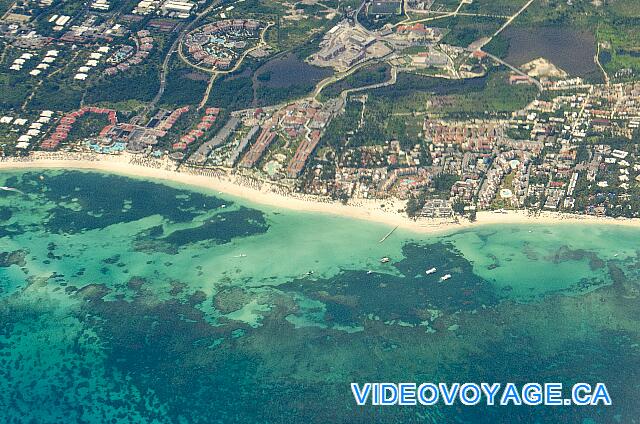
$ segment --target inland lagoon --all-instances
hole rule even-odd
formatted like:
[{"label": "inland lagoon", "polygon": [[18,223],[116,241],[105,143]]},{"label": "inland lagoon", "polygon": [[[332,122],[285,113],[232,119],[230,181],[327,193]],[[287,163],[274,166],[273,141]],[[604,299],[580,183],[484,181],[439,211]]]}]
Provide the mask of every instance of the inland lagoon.
[{"label": "inland lagoon", "polygon": [[[202,190],[91,172],[35,170],[0,174],[0,199],[0,417],[6,423],[413,423],[515,423],[519,422],[634,423],[640,415],[640,330],[639,321],[640,229],[585,224],[481,226],[449,234],[423,235],[398,230],[382,244],[387,226],[331,216],[271,209]],[[606,383],[614,405],[555,407],[420,406],[404,407],[356,406],[349,383],[382,382],[516,382]]]}]

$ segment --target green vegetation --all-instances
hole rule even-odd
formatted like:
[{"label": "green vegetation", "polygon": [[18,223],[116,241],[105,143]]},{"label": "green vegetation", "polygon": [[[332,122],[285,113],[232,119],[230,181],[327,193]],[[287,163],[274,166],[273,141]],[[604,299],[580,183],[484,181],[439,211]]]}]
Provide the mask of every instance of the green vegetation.
[{"label": "green vegetation", "polygon": [[[468,92],[481,90],[485,84],[485,78],[481,78],[461,80],[451,80],[426,76],[403,72],[398,74],[396,84],[377,89],[367,93],[378,98],[393,102],[398,102],[401,98],[405,111],[420,110],[424,110],[424,104],[428,99],[430,94],[442,95]],[[423,105],[414,105],[414,100]]]},{"label": "green vegetation", "polygon": [[425,191],[421,191],[417,196],[411,196],[407,202],[405,211],[407,215],[411,218],[413,218],[417,216],[419,212],[423,209],[426,203],[427,196]]},{"label": "green vegetation", "polygon": [[483,37],[490,36],[504,24],[504,19],[497,18],[470,16],[457,16],[441,19],[437,21],[437,26],[449,29],[442,42],[448,44],[462,47],[466,47],[473,42]]},{"label": "green vegetation", "polygon": [[141,101],[150,101],[156,94],[159,88],[159,83],[158,78],[150,78],[148,74],[140,71],[136,72],[129,74],[118,74],[112,77],[104,77],[101,82],[94,83],[87,91],[86,100],[89,103],[95,103],[103,101],[118,102],[133,99]]},{"label": "green vegetation", "polygon": [[38,88],[35,94],[29,103],[28,107],[33,110],[40,110],[47,109],[65,111],[79,109],[83,94],[82,86],[71,84],[64,81],[53,81],[45,84]]},{"label": "green vegetation", "polygon": [[314,84],[304,84],[302,85],[293,85],[287,88],[273,87],[273,88],[266,85],[260,85],[256,91],[256,106],[264,106],[277,104],[298,98],[303,97],[311,92],[314,88]]},{"label": "green vegetation", "polygon": [[9,10],[13,3],[13,1],[11,0],[0,0],[0,16],[2,16]]},{"label": "green vegetation", "polygon": [[506,135],[510,138],[514,139],[515,140],[526,140],[530,139],[530,130],[527,130],[523,128],[508,128],[506,132]]},{"label": "green vegetation", "polygon": [[81,140],[97,135],[105,126],[109,124],[109,121],[106,115],[87,113],[76,121],[73,126],[68,139],[69,142]]},{"label": "green vegetation", "polygon": [[171,62],[170,70],[167,77],[167,83],[162,97],[160,101],[163,105],[171,106],[192,105],[199,104],[205,93],[211,75],[197,70],[186,64],[176,55]]},{"label": "green vegetation", "polygon": [[[621,69],[631,69],[637,74],[640,70],[640,53],[638,49],[640,38],[637,29],[640,24],[640,3],[636,0],[616,0],[600,2],[584,1],[541,0],[533,2],[530,6],[512,25],[526,28],[555,27],[566,29],[588,30],[596,35],[597,42],[601,44],[604,51],[601,57],[604,67],[611,76]],[[504,46],[496,45],[494,40],[487,50],[495,54],[504,52]],[[626,79],[624,74],[621,79]]]},{"label": "green vegetation", "polygon": [[[400,8],[398,8],[393,10],[394,13],[389,14],[385,14],[379,15],[374,13],[374,10],[369,10],[368,13],[364,10],[358,15],[358,19],[361,24],[366,28],[372,30],[379,29],[386,25],[392,25],[400,22],[406,18],[401,12]],[[373,3],[369,3],[369,9],[372,7]],[[402,3],[398,2],[399,6]]]},{"label": "green vegetation", "polygon": [[363,106],[362,102],[353,100],[350,100],[346,102],[344,113],[337,116],[331,121],[325,132],[321,141],[322,144],[333,147],[336,151],[340,152],[343,148],[347,140],[358,126]]},{"label": "green vegetation", "polygon": [[473,0],[472,4],[466,3],[460,11],[464,13],[475,13],[502,16],[510,16],[517,12],[528,0]]},{"label": "green vegetation", "polygon": [[247,108],[251,106],[253,101],[253,91],[251,78],[237,75],[228,75],[216,81],[211,91],[207,104],[213,106],[234,110]]},{"label": "green vegetation", "polygon": [[422,117],[418,117],[402,115],[394,115],[395,105],[382,101],[371,99],[365,103],[364,120],[364,124],[352,137],[350,143],[353,146],[370,145],[378,145],[390,140],[398,140],[403,148],[409,148],[416,144],[420,143],[421,139],[420,135],[423,121]]},{"label": "green vegetation", "polygon": [[32,83],[25,77],[13,77],[3,72],[0,76],[0,107],[3,109],[19,109],[26,100],[33,87]]},{"label": "green vegetation", "polygon": [[534,85],[509,85],[507,78],[507,73],[499,72],[491,74],[484,89],[477,92],[471,92],[464,94],[456,94],[448,97],[446,102],[441,106],[440,111],[452,115],[475,115],[489,113],[509,113],[521,109],[536,98],[538,91]]},{"label": "green vegetation", "polygon": [[[421,134],[423,118],[418,116],[394,115],[395,105],[382,101],[370,99],[364,103],[358,100],[349,100],[345,107],[345,112],[332,120],[325,133],[322,140],[323,145],[332,147],[336,152],[340,152],[347,143],[351,147],[381,145],[390,140],[398,140],[403,149],[411,149],[417,144],[423,145]],[[424,147],[420,159],[421,163],[427,165],[432,162]],[[360,126],[363,110],[364,112],[364,124]]]},{"label": "green vegetation", "polygon": [[11,47],[3,45],[0,66],[4,70],[0,75],[0,108],[5,109],[17,109],[21,107],[33,89],[35,81],[28,74],[28,72],[21,72],[17,74],[9,71],[9,67],[13,60],[20,56],[20,51]]},{"label": "green vegetation", "polygon": [[120,102],[130,100],[136,100],[146,102],[151,101],[157,93],[160,86],[159,76],[163,60],[175,36],[173,33],[169,38],[154,37],[155,46],[148,58],[142,64],[131,67],[126,73],[121,72],[113,76],[103,76],[89,82],[85,99],[86,103],[113,102]]},{"label": "green vegetation", "polygon": [[323,13],[324,8],[318,5],[305,5],[300,3],[296,4],[295,9],[302,9],[307,17],[306,19],[283,19],[283,17],[291,14],[294,9],[287,7],[287,4],[273,0],[247,0],[247,1],[235,3],[233,10],[226,13],[229,18],[253,18],[258,20],[275,22],[275,26],[270,29],[264,39],[277,51],[288,51],[299,47],[305,44],[310,40],[320,36],[336,23],[340,16],[336,16],[332,19],[327,19],[327,14]]},{"label": "green vegetation", "polygon": [[390,75],[390,66],[386,64],[377,64],[360,69],[342,80],[334,83],[325,88],[322,93],[322,98],[325,99],[337,97],[344,90],[362,87],[383,82],[389,79]]},{"label": "green vegetation", "polygon": [[502,35],[493,38],[490,43],[485,46],[483,50],[497,57],[505,59],[508,54],[510,44],[508,39]]},{"label": "green vegetation", "polygon": [[452,186],[458,181],[460,177],[458,175],[445,173],[441,173],[434,178],[432,182],[432,188],[435,190],[435,194],[443,196],[448,198],[451,191]]},{"label": "green vegetation", "polygon": [[454,11],[459,5],[461,1],[462,0],[435,0],[431,8],[432,10],[447,11]]},{"label": "green vegetation", "polygon": [[622,22],[617,25],[603,24],[598,27],[597,38],[602,47],[600,57],[602,64],[609,73],[613,74],[621,69],[630,69],[640,74],[640,35],[637,30],[637,26],[640,21],[634,25],[626,25]]},{"label": "green vegetation", "polygon": [[520,26],[540,27],[541,26],[554,26],[575,27],[584,26],[595,16],[604,10],[593,5],[591,1],[580,1],[568,2],[565,0],[539,0],[533,2],[526,11],[519,16],[513,23],[513,25]]},{"label": "green vegetation", "polygon": [[[534,99],[538,93],[536,87],[527,85],[511,86],[506,79],[509,73],[500,71],[493,71],[488,76],[479,78],[462,80],[449,80],[418,75],[414,74],[399,73],[396,85],[381,88],[368,92],[370,99],[375,99],[392,104],[396,113],[412,113],[424,111],[458,117],[484,115],[486,111],[501,113],[511,112],[520,109]],[[431,102],[432,108],[428,107]]]}]

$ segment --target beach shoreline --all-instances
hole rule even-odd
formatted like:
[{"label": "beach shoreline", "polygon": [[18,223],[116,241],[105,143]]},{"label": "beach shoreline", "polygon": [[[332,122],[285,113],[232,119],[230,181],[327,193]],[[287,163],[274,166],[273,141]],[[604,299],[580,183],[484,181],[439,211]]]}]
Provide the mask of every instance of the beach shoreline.
[{"label": "beach shoreline", "polygon": [[403,229],[418,233],[449,233],[473,227],[504,224],[543,225],[578,223],[584,224],[621,225],[640,228],[640,219],[598,217],[554,212],[542,212],[533,216],[524,210],[499,212],[491,211],[481,211],[477,213],[477,219],[473,222],[463,218],[456,222],[452,220],[422,218],[415,220],[408,217],[401,211],[405,202],[395,199],[373,200],[359,199],[346,204],[310,195],[290,195],[274,191],[273,186],[253,187],[239,183],[238,177],[222,172],[211,171],[210,175],[171,170],[172,162],[150,159],[147,165],[135,163],[136,156],[128,155],[89,155],[81,154],[76,158],[61,154],[57,157],[47,153],[45,157],[5,158],[0,161],[0,171],[20,171],[43,169],[87,170],[140,178],[162,183],[171,182],[214,191],[259,204],[299,212],[320,213],[373,222]]}]

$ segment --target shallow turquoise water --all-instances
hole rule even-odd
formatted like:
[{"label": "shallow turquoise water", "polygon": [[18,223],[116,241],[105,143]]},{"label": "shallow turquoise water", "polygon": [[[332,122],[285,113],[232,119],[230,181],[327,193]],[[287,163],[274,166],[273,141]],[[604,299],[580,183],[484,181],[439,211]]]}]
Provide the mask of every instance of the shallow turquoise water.
[{"label": "shallow turquoise water", "polygon": [[[0,191],[0,406],[0,415],[8,422],[223,422],[399,422],[612,422],[633,423],[639,415],[640,342],[638,320],[639,230],[609,226],[578,225],[487,226],[452,234],[428,237],[398,230],[383,245],[377,242],[390,228],[380,225],[323,215],[279,211],[206,192],[98,173],[36,171],[0,174],[0,185],[18,188],[20,192]],[[612,407],[552,408],[423,407],[407,408],[355,407],[348,384],[353,381],[542,381],[605,381],[614,400]],[[378,262],[383,255],[392,258],[388,265]],[[445,273],[453,275],[446,283],[438,280]],[[439,269],[432,275],[424,274],[431,266]]]}]

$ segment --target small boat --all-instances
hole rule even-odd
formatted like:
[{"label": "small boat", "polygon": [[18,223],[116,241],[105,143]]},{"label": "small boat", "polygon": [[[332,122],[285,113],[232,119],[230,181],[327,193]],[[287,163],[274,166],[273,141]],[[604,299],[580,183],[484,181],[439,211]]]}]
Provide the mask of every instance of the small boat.
[{"label": "small boat", "polygon": [[0,186],[0,190],[12,192],[14,192],[18,193],[23,194],[19,189],[11,187],[4,186]]},{"label": "small boat", "polygon": [[443,276],[440,279],[440,281],[445,281],[451,278],[452,276],[451,274],[447,274]]},{"label": "small boat", "polygon": [[222,208],[226,208],[227,205],[226,204],[222,204],[221,207]]},{"label": "small boat", "polygon": [[314,274],[314,271],[309,271],[304,275],[309,276]]},{"label": "small boat", "polygon": [[616,257],[618,256],[618,255],[617,253],[612,256]]},{"label": "small boat", "polygon": [[429,275],[434,273],[438,270],[434,267],[431,268],[425,271],[426,274]]},{"label": "small boat", "polygon": [[367,275],[369,275],[373,273],[373,271],[372,270],[368,270],[367,273]]},{"label": "small boat", "polygon": [[390,260],[390,258],[386,257],[384,257],[380,259],[380,262],[383,263],[388,263]]},{"label": "small boat", "polygon": [[246,254],[241,254],[234,256],[234,258],[243,258],[247,256]]}]

